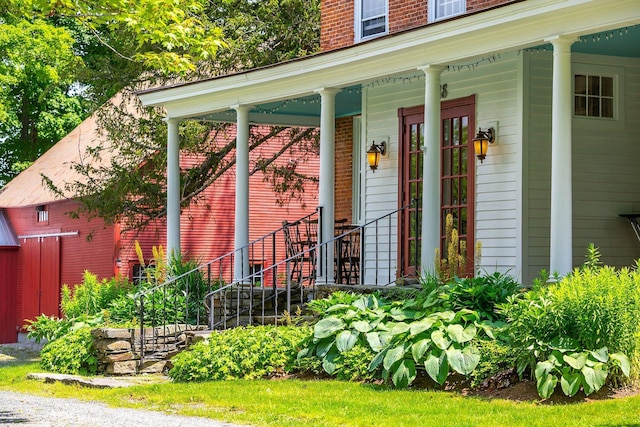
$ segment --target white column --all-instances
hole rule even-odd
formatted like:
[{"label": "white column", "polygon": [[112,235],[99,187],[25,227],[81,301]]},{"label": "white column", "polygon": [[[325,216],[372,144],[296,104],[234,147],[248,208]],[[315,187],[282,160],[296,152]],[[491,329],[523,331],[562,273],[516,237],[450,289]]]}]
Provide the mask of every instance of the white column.
[{"label": "white column", "polygon": [[425,74],[424,132],[423,169],[422,218],[421,227],[422,231],[421,240],[421,273],[435,273],[435,250],[440,247],[440,178],[441,174],[440,167],[441,108],[440,101],[440,76],[445,67],[429,65],[421,68]]},{"label": "white column", "polygon": [[235,206],[235,232],[234,249],[235,253],[234,268],[234,280],[239,281],[249,276],[249,252],[248,248],[249,238],[249,125],[249,118],[250,106],[233,106],[237,113],[236,134],[236,183]]},{"label": "white column", "polygon": [[180,178],[179,155],[179,119],[167,119],[168,134],[167,135],[167,243],[166,254],[169,259],[173,255],[180,255]]},{"label": "white column", "polygon": [[[319,243],[327,242],[334,237],[335,203],[335,96],[339,90],[326,88],[315,91],[321,95],[320,147],[319,186],[319,205],[321,209],[321,225]],[[334,252],[333,244],[323,246],[318,259],[318,271],[317,283],[334,284],[334,270],[333,266]]]},{"label": "white column", "polygon": [[572,161],[571,153],[572,145],[572,104],[571,61],[571,46],[576,40],[559,36],[546,40],[553,45],[552,141],[551,158],[551,202],[550,225],[550,272],[564,275],[571,272],[573,264],[572,259]]}]

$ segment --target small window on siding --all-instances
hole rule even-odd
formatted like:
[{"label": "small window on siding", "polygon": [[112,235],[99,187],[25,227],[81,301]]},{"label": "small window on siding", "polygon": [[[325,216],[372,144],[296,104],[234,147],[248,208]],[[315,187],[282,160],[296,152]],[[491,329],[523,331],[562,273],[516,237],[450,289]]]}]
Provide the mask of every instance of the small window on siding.
[{"label": "small window on siding", "polygon": [[428,14],[430,23],[431,22],[448,18],[465,13],[466,11],[466,0],[429,0],[428,8],[429,6]]},{"label": "small window on siding", "polygon": [[388,5],[386,0],[356,0],[356,7],[355,15],[356,23],[356,41],[365,40],[369,38],[387,33]]},{"label": "small window on siding", "polygon": [[44,223],[48,222],[48,211],[45,205],[40,205],[36,207],[37,217],[37,222],[44,222]]},{"label": "small window on siding", "polygon": [[574,74],[574,113],[576,116],[589,117],[610,118],[612,119],[616,117],[615,110],[615,82],[613,76],[605,76],[585,74]]}]

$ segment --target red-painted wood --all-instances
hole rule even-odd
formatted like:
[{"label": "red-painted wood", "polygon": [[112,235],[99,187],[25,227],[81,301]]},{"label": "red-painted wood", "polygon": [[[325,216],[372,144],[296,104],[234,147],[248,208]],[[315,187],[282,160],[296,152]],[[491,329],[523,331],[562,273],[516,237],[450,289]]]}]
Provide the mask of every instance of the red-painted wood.
[{"label": "red-painted wood", "polygon": [[18,326],[18,315],[16,302],[17,276],[17,261],[18,253],[17,248],[0,248],[0,343],[8,343],[15,342],[17,337],[16,327]]},{"label": "red-painted wood", "polygon": [[33,319],[40,314],[40,282],[41,248],[39,239],[36,238],[20,239],[21,246],[20,251],[22,262],[22,292],[20,320],[29,319]]},{"label": "red-painted wood", "polygon": [[41,239],[40,243],[41,247],[40,282],[40,291],[39,310],[41,314],[60,316],[60,310],[59,308],[61,287],[60,278],[60,249],[61,237],[48,237]]}]

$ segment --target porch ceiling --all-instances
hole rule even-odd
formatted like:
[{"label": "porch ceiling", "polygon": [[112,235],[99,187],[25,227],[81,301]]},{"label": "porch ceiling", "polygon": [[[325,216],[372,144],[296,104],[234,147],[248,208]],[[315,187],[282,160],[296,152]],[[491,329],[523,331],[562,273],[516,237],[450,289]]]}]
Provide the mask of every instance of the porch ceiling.
[{"label": "porch ceiling", "polygon": [[[378,79],[411,73],[416,74],[425,65],[452,65],[476,60],[486,55],[541,46],[550,38],[557,35],[572,37],[596,36],[596,39],[574,44],[573,52],[639,57],[640,53],[640,3],[636,0],[576,0],[568,1],[546,0],[528,0],[452,20],[381,38],[347,48],[241,73],[185,84],[142,91],[138,93],[144,105],[160,105],[165,107],[169,118],[201,118],[224,121],[235,121],[234,105],[253,105],[249,120],[265,124],[318,125],[320,112],[319,96],[316,91],[322,88],[342,88],[336,99],[336,115],[341,117],[360,113],[360,87]],[[623,35],[607,38],[606,34],[623,28]]]}]

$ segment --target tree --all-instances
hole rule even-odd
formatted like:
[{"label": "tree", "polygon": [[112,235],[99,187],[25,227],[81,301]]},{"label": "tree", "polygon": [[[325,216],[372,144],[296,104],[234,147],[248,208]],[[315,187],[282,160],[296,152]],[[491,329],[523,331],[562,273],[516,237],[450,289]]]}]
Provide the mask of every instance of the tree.
[{"label": "tree", "polygon": [[0,186],[34,160],[77,125],[87,115],[87,107],[80,96],[73,95],[73,71],[82,67],[82,61],[73,51],[73,38],[65,29],[54,27],[41,20],[31,22],[21,20],[14,23],[0,22],[0,51],[3,59],[0,63]]},{"label": "tree", "polygon": [[[225,48],[219,50],[215,58],[199,61],[196,70],[176,73],[164,68],[147,68],[145,64],[136,62],[128,68],[130,82],[121,93],[127,102],[119,105],[113,104],[100,110],[99,122],[108,137],[109,144],[116,143],[118,154],[108,166],[95,167],[96,161],[73,165],[85,178],[53,191],[73,191],[82,203],[76,214],[91,218],[97,216],[109,223],[124,220],[128,228],[140,228],[165,215],[166,195],[164,186],[166,165],[166,125],[158,111],[141,108],[132,92],[140,82],[139,76],[144,75],[147,84],[160,84],[168,80],[193,80],[286,60],[319,50],[319,0],[263,0],[255,1],[233,0],[209,1],[205,13],[210,25],[221,29]],[[188,121],[181,124],[181,150],[183,154],[199,156],[200,162],[181,172],[181,203],[183,207],[199,202],[201,192],[235,164],[233,153],[235,142],[231,137],[223,145],[216,136],[226,132],[227,125]],[[306,183],[318,179],[298,172],[296,166],[305,162],[307,158],[318,154],[317,130],[313,129],[293,129],[282,127],[271,127],[267,135],[253,132],[250,139],[250,149],[256,149],[271,137],[287,134],[287,142],[275,156],[260,160],[254,164],[251,173],[262,173],[276,193],[278,202],[284,204],[293,199],[300,198]],[[137,44],[127,43],[128,38],[106,31],[100,40],[110,37],[110,51],[115,61],[120,62],[125,58],[136,56],[129,49],[140,49]],[[295,160],[284,165],[276,160],[280,154],[294,152]],[[106,147],[96,146],[93,151],[96,157]]]},{"label": "tree", "polygon": [[[159,111],[142,108],[132,94],[135,89],[166,82],[187,81],[270,64],[317,51],[319,46],[319,0],[185,0],[178,2],[171,0],[95,0],[80,2],[65,0],[5,0],[11,3],[13,13],[44,17],[64,27],[74,35],[76,48],[86,65],[75,76],[82,86],[84,95],[98,102],[119,91],[126,102],[120,105],[111,104],[99,111],[99,122],[110,146],[118,152],[109,166],[95,167],[95,163],[85,161],[74,166],[86,179],[67,184],[65,189],[50,187],[54,191],[72,190],[82,203],[75,215],[103,218],[107,223],[124,220],[133,228],[142,227],[165,214],[166,198],[164,188],[166,129]],[[182,206],[197,202],[202,190],[233,165],[234,139],[220,145],[214,137],[225,131],[225,126],[189,121],[181,124],[181,151],[199,155],[200,163],[182,171]],[[289,135],[289,141],[278,153],[296,150],[297,160],[286,166],[279,165],[276,158],[262,159],[254,165],[252,173],[265,173],[265,179],[271,183],[281,203],[299,196],[305,181],[315,180],[295,171],[296,164],[317,153],[317,134],[315,130],[272,127],[268,135]],[[251,136],[250,146],[253,150],[265,142],[265,136],[257,133]],[[96,145],[91,154],[98,157],[105,147]]]}]

